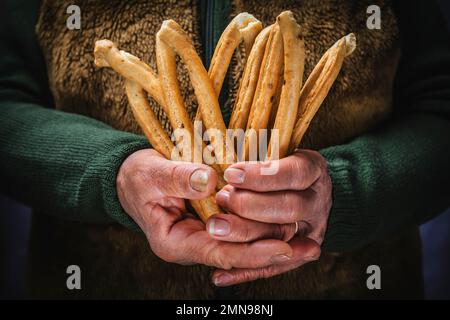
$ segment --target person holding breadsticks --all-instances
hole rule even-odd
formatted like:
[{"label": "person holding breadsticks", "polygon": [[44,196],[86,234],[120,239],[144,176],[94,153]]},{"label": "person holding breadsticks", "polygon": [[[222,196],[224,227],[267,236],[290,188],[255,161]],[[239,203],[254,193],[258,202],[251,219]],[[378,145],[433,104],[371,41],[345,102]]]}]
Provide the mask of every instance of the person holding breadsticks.
[{"label": "person holding breadsticks", "polygon": [[[78,1],[80,28],[68,28],[71,1],[36,0],[24,2],[6,0],[0,12],[2,47],[0,62],[0,171],[2,192],[34,208],[28,257],[28,288],[30,297],[47,298],[238,299],[423,298],[419,224],[447,209],[450,180],[450,37],[435,1],[413,1],[405,5],[397,1],[257,1],[253,0],[175,1]],[[206,127],[254,129],[280,128],[280,152],[277,158],[271,145],[267,161],[208,164],[170,159],[174,141],[169,138],[174,128],[192,129],[194,119],[202,120]],[[77,264],[82,271],[82,290],[66,289],[67,266]],[[368,290],[366,269],[375,264],[382,270],[382,290]],[[382,11],[380,28],[369,28],[367,8],[375,4]],[[231,36],[240,30],[241,42],[221,41],[221,34]],[[261,174],[265,166],[276,164],[276,174]],[[211,141],[215,156],[226,151]],[[237,29],[226,28],[235,20]],[[214,59],[215,49],[218,55],[227,59]]]}]

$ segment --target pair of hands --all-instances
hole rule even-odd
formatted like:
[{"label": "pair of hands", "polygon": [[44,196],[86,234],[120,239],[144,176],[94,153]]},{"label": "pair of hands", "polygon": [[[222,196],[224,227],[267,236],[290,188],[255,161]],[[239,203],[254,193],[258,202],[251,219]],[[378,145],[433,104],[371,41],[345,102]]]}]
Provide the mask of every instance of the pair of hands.
[{"label": "pair of hands", "polygon": [[213,192],[218,178],[215,171],[206,165],[167,160],[155,150],[145,149],[131,154],[122,164],[117,177],[117,193],[122,206],[144,232],[154,253],[166,261],[184,265],[201,264],[216,267],[211,280],[218,286],[226,286],[268,277],[283,273],[319,258],[332,200],[331,194],[332,186],[324,158],[319,153],[309,150],[299,150],[289,157],[279,160],[279,169],[275,175],[261,175],[261,166],[268,163],[235,163],[224,172],[228,185],[215,195],[218,204],[231,214],[219,214],[210,218],[206,226],[197,218],[186,211],[184,199],[203,199]]}]

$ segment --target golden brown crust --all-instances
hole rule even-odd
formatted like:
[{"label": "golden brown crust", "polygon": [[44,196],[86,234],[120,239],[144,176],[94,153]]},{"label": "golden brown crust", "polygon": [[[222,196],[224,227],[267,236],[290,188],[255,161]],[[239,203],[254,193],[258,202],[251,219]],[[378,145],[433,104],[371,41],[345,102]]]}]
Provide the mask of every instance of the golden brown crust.
[{"label": "golden brown crust", "polygon": [[[185,129],[190,135],[190,146],[180,150],[184,159],[193,160],[192,155],[194,141],[193,128],[186,110],[185,105],[178,86],[176,69],[175,50],[161,40],[158,32],[156,49],[157,63],[160,75],[158,79],[151,68],[137,58],[125,52],[119,50],[111,41],[105,40],[97,41],[94,52],[96,65],[100,67],[110,67],[126,78],[125,87],[134,116],[153,147],[167,158],[172,158],[173,144],[161,126],[151,109],[146,98],[143,88],[158,101],[166,112],[173,128]],[[215,194],[205,199],[192,201],[193,206],[204,223],[210,216],[222,212],[215,201]],[[221,188],[226,184],[220,175],[219,182]],[[173,26],[178,33],[182,29],[178,26]],[[180,50],[183,51],[185,47],[182,42]],[[143,80],[151,78],[150,84]]]},{"label": "golden brown crust", "polygon": [[222,213],[224,212],[220,209],[215,200],[215,195],[213,195],[201,200],[190,200],[190,203],[195,210],[202,221],[206,223],[207,220],[213,215]]},{"label": "golden brown crust", "polygon": [[[250,52],[256,37],[262,29],[262,24],[255,17],[245,12],[236,16],[229,24],[222,34],[215,49],[208,72],[208,74],[211,80],[217,97],[219,97],[222,87],[234,50],[237,48],[242,40],[247,51]],[[218,188],[221,188],[227,184],[223,178],[223,171],[219,168],[217,171],[219,179],[218,184]],[[194,121],[200,121],[202,120],[200,108],[198,108]]]},{"label": "golden brown crust", "polygon": [[[191,138],[190,141],[190,148],[186,151],[182,151],[183,155],[183,159],[190,161],[195,161],[194,156],[191,151],[195,149],[194,140],[193,127],[186,110],[185,104],[178,85],[176,67],[175,52],[169,48],[170,47],[157,36],[156,44],[156,52],[159,75],[164,98],[166,105],[167,115],[171,124],[174,129],[184,129],[184,132],[188,132]],[[211,165],[217,173],[218,179],[217,189],[221,189],[226,183],[223,178],[223,172],[220,166],[215,163]],[[202,151],[205,146],[202,141]],[[181,143],[180,138],[176,141]],[[176,131],[174,131],[176,139]]]},{"label": "golden brown crust", "polygon": [[127,79],[136,82],[150,94],[155,100],[159,104],[164,107],[165,104],[162,96],[158,79],[153,70],[145,63],[138,58],[124,51],[120,51],[112,41],[108,40],[100,40],[95,42],[94,57],[95,55],[95,65],[98,67],[110,67]]},{"label": "golden brown crust", "polygon": [[[185,161],[193,161],[194,140],[193,131],[193,127],[186,110],[184,101],[179,88],[177,79],[176,60],[176,54],[165,42],[161,40],[158,32],[156,43],[156,53],[160,84],[166,106],[168,118],[174,130],[173,134],[174,134],[177,144],[181,144],[182,148],[181,153]],[[184,144],[183,134],[187,133],[189,136],[188,146]],[[175,129],[183,129],[182,135]]]},{"label": "golden brown crust", "polygon": [[161,153],[165,158],[170,159],[173,147],[173,144],[157,119],[148,102],[145,92],[139,84],[133,81],[127,79],[125,82],[125,86],[127,97],[134,116],[145,135],[150,142],[154,149]]},{"label": "golden brown crust", "polygon": [[[269,146],[267,159],[272,160],[278,158],[282,158],[286,156],[290,142],[291,137],[297,114],[299,100],[304,68],[304,42],[300,27],[296,22],[291,11],[286,11],[277,16],[277,23],[279,24],[283,40],[284,54],[284,80],[281,92],[280,100],[273,128],[279,131],[279,141],[275,142],[271,140]],[[276,157],[271,151],[277,142],[279,151]]]},{"label": "golden brown crust", "polygon": [[264,54],[264,52],[271,29],[274,26],[269,26],[262,30],[257,37],[251,50],[246,63],[244,73],[242,77],[230,121],[229,126],[230,129],[245,129],[246,127],[249,114],[256,88],[258,80],[260,69]]},{"label": "golden brown crust", "polygon": [[352,53],[356,46],[356,40],[354,34],[351,33],[337,41],[331,48],[327,50],[313,70],[304,85],[300,97],[298,113],[289,148],[291,153],[299,146],[304,135],[312,119],[322,104],[338,75],[342,65],[344,58]]},{"label": "golden brown crust", "polygon": [[[143,89],[135,82],[126,79],[125,85],[127,96],[134,115],[137,122],[138,122],[147,138],[155,150],[156,150],[169,160],[172,156],[173,144],[162,127],[151,109]],[[189,200],[192,206],[205,224],[209,217],[213,215],[221,212],[215,201],[214,194],[205,199],[199,200]]]},{"label": "golden brown crust", "polygon": [[[172,20],[165,20],[157,36],[160,40],[164,42],[175,52],[181,57],[187,68],[197,99],[204,124],[207,129],[211,129],[218,130],[222,137],[226,137],[226,127],[223,120],[219,104],[213,86],[200,58],[197,54],[190,39],[176,22]],[[211,136],[211,141],[219,166],[224,170],[230,165],[226,163],[226,155],[234,155],[234,150],[225,144],[221,143],[220,139],[216,139]]]},{"label": "golden brown crust", "polygon": [[[225,77],[233,55],[233,53],[238,46],[243,41],[246,52],[248,57],[255,41],[255,39],[262,30],[262,23],[254,17],[246,12],[244,12],[239,14],[231,21],[222,34],[214,51],[208,73],[213,85],[217,97],[219,97]],[[200,107],[196,114],[195,121],[201,121]]]},{"label": "golden brown crust", "polygon": [[280,78],[281,68],[282,64],[280,62],[283,58],[283,45],[281,33],[279,26],[276,23],[270,32],[269,38],[267,41],[266,48],[262,62],[259,77],[248,120],[244,146],[246,160],[249,159],[249,149],[252,133],[261,129],[266,129],[268,124],[271,111],[271,107],[276,97],[276,92]]},{"label": "golden brown crust", "polygon": [[222,34],[218,42],[213,55],[208,73],[213,84],[216,95],[219,96],[233,53],[242,40],[249,53],[256,37],[262,29],[262,24],[255,17],[245,12],[239,14],[231,21]]}]

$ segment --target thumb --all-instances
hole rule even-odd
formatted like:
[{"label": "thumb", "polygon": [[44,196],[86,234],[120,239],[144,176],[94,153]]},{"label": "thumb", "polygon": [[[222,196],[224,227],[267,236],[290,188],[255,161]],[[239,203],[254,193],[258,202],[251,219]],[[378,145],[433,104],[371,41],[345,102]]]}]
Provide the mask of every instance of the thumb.
[{"label": "thumb", "polygon": [[167,159],[160,157],[153,163],[158,165],[158,167],[154,173],[154,177],[161,193],[166,196],[189,199],[203,199],[210,195],[215,189],[217,182],[217,175],[215,171],[207,165],[185,162],[167,160]]}]

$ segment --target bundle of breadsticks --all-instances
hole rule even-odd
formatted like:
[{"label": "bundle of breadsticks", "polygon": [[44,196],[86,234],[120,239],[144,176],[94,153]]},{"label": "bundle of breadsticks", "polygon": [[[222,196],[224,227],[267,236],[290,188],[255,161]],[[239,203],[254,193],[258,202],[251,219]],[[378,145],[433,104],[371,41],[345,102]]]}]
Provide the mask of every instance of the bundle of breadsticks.
[{"label": "bundle of breadsticks", "polygon": [[[327,95],[341,68],[344,58],[355,49],[356,43],[354,35],[350,34],[340,39],[326,51],[303,85],[305,50],[301,29],[290,11],[285,11],[278,16],[275,23],[265,28],[259,20],[247,13],[241,13],[234,18],[224,31],[218,42],[208,72],[205,68],[193,45],[192,40],[174,20],[165,20],[156,36],[156,48],[157,72],[138,58],[117,48],[110,40],[100,40],[95,43],[95,64],[99,67],[110,67],[124,78],[126,95],[135,118],[154,149],[169,159],[173,159],[175,154],[188,161],[203,161],[203,159],[194,159],[194,133],[194,127],[187,112],[179,87],[176,70],[176,56],[178,55],[186,66],[198,103],[198,109],[195,120],[201,120],[206,129],[218,130],[225,138],[227,128],[223,120],[218,99],[234,51],[243,43],[246,54],[246,63],[233,109],[228,129],[245,129],[244,154],[248,159],[250,141],[260,129],[277,129],[278,139],[271,138],[265,160],[273,160],[287,156],[298,147],[312,119]],[[211,135],[209,147],[204,144],[200,148],[211,148],[213,156],[221,160],[211,165],[218,173],[217,191],[226,184],[223,178],[223,172],[229,165],[229,161],[222,161],[231,153],[236,161],[234,145],[223,144],[223,140]],[[220,212],[214,194],[205,199],[189,201],[203,221]],[[167,135],[150,106],[147,94],[158,103],[166,114],[174,132],[172,139]],[[175,134],[179,128],[190,135],[191,139]]]}]

